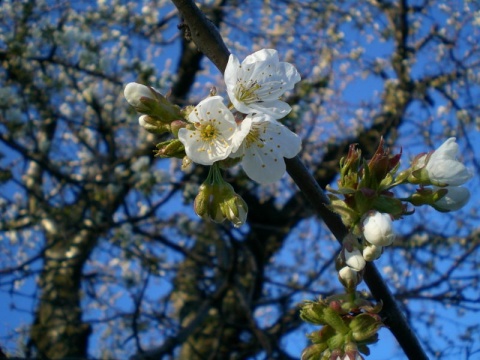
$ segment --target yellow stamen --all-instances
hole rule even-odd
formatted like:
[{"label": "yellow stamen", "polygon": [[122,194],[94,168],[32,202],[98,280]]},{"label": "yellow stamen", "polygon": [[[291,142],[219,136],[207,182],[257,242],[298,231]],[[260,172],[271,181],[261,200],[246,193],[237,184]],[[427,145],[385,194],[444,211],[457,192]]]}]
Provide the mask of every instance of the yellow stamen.
[{"label": "yellow stamen", "polygon": [[249,104],[255,102],[260,101],[260,98],[257,96],[256,91],[260,89],[261,85],[256,82],[256,81],[251,84],[247,86],[246,85],[245,83],[238,83],[236,89],[235,93],[235,97],[240,101],[246,104]]}]

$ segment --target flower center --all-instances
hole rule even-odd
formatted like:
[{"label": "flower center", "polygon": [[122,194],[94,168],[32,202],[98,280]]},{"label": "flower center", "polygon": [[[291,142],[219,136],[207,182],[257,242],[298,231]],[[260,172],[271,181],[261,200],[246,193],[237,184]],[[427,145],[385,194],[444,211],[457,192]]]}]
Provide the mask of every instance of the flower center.
[{"label": "flower center", "polygon": [[200,136],[202,140],[202,141],[209,142],[215,140],[218,134],[218,130],[215,126],[210,123],[206,123],[208,124],[201,126],[200,131]]},{"label": "flower center", "polygon": [[245,145],[247,148],[251,146],[254,144],[260,148],[264,147],[264,141],[261,137],[261,128],[262,127],[257,124],[252,124],[252,127],[250,131],[247,135],[245,139],[246,143]]},{"label": "flower center", "polygon": [[256,91],[260,89],[261,85],[256,82],[258,81],[254,81],[254,82],[249,85],[248,85],[244,82],[239,82],[235,90],[235,97],[241,102],[248,104],[255,102],[260,101],[260,99],[256,93]]}]

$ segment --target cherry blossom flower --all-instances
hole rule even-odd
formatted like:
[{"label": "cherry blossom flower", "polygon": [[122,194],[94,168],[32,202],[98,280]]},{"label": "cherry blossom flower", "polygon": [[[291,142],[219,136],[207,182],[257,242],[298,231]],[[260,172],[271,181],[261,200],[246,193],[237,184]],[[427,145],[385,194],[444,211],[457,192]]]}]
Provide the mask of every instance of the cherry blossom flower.
[{"label": "cherry blossom flower", "polygon": [[242,166],[247,175],[253,180],[262,184],[271,183],[279,180],[284,174],[286,170],[285,162],[283,158],[292,158],[298,154],[301,149],[301,139],[286,127],[267,114],[256,114],[254,115],[248,115],[239,126],[241,133],[247,135],[236,152],[232,153],[231,157],[242,157]]},{"label": "cherry blossom flower", "polygon": [[264,113],[268,114],[274,118],[279,119],[287,115],[292,109],[286,102],[279,100],[279,97],[289,90],[293,89],[294,85],[300,80],[300,76],[298,72],[292,64],[285,62],[280,62],[277,51],[272,49],[263,49],[246,57],[241,64],[235,55],[230,55],[225,71],[224,78],[230,100],[236,109],[241,112],[246,114],[259,113]]},{"label": "cherry blossom flower", "polygon": [[191,128],[181,128],[178,132],[178,139],[184,144],[186,154],[193,162],[204,165],[211,165],[215,162],[226,158],[233,152],[237,150],[248,131],[241,133],[230,110],[223,103],[223,98],[219,96],[212,96],[201,101],[189,115],[188,120],[192,124]]}]

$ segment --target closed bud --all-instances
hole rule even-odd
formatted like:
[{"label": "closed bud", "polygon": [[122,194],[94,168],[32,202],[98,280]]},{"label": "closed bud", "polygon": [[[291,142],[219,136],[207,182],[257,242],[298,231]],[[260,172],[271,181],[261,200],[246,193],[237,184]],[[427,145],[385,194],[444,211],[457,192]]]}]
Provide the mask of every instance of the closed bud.
[{"label": "closed bud", "polygon": [[310,301],[305,301],[302,305],[300,312],[300,316],[302,320],[318,325],[323,325],[327,324],[324,314],[324,309],[329,305],[320,300],[318,302]]},{"label": "closed bud", "polygon": [[199,188],[199,192],[194,201],[194,210],[197,215],[205,220],[210,220],[219,223],[223,222],[225,218],[221,211],[219,204],[218,194],[218,190],[215,185],[212,185],[207,183],[203,183]]},{"label": "closed bud", "polygon": [[302,351],[301,358],[301,360],[317,360],[322,359],[322,356],[327,349],[328,349],[327,345],[323,344],[313,344]]},{"label": "closed bud", "polygon": [[381,256],[383,248],[382,246],[378,246],[368,243],[367,243],[362,252],[363,256],[366,261],[373,261],[377,259]]},{"label": "closed bud", "polygon": [[182,159],[182,163],[181,167],[182,171],[186,171],[188,167],[192,164],[192,160],[187,157],[188,156],[184,156]]},{"label": "closed bud", "polygon": [[223,213],[228,220],[232,222],[235,227],[238,227],[244,224],[246,220],[248,211],[248,207],[246,203],[239,195],[235,193],[232,197],[226,200],[220,205]]},{"label": "closed bud", "polygon": [[353,251],[348,251],[345,247],[344,249],[345,261],[346,265],[355,271],[362,271],[366,264],[362,254],[361,253],[357,248],[351,250]]},{"label": "closed bud", "polygon": [[187,125],[188,124],[184,121],[180,120],[176,120],[170,123],[170,127],[172,134],[176,137],[178,137],[178,132],[181,128],[185,128]]},{"label": "closed bud", "polygon": [[395,234],[393,230],[393,226],[391,216],[385,213],[381,213],[377,211],[369,211],[366,215],[362,223],[362,229],[364,238],[371,244],[378,246],[387,246],[392,244],[395,238]]},{"label": "closed bud", "polygon": [[127,84],[124,91],[124,95],[129,104],[135,108],[138,112],[143,113],[147,113],[151,107],[149,104],[155,101],[154,91],[153,89],[138,83],[132,82]]},{"label": "closed bud", "polygon": [[446,195],[448,191],[446,188],[437,188],[434,190],[431,188],[421,187],[413,194],[407,199],[410,203],[416,206],[427,205],[432,205]]},{"label": "closed bud", "polygon": [[139,125],[149,132],[157,134],[160,134],[171,131],[169,124],[165,124],[158,120],[148,115],[143,115],[139,117]]},{"label": "closed bud", "polygon": [[429,185],[433,185],[442,187],[449,186],[458,186],[463,184],[472,177],[471,172],[460,162],[456,158],[459,148],[455,138],[453,137],[448,139],[436,150],[428,154],[422,154],[416,157],[412,164],[412,171],[410,177],[408,178],[409,182],[416,184]]},{"label": "closed bud", "polygon": [[343,357],[342,356],[342,360],[364,360],[364,359],[359,352],[357,346],[354,342],[350,342],[345,345],[345,353]]},{"label": "closed bud", "polygon": [[431,188],[421,188],[419,189],[407,199],[410,203],[416,206],[427,205],[431,206],[441,212],[447,212],[459,210],[470,200],[470,192],[467,188],[460,186],[456,186],[438,187],[434,186]]},{"label": "closed bud", "polygon": [[233,187],[222,178],[218,165],[215,163],[211,167],[207,178],[204,183],[200,186],[199,193],[195,199],[194,204],[194,209],[197,215],[207,220],[211,220],[218,223],[228,220],[232,222],[235,227],[239,227],[245,223],[248,211],[248,207],[245,201],[234,191]]},{"label": "closed bud", "polygon": [[166,98],[154,89],[144,85],[132,82],[127,84],[124,91],[124,95],[128,102],[132,106],[140,113],[148,115],[157,119],[161,122],[168,124],[175,120],[183,119],[182,113],[179,107],[173,104]]},{"label": "closed bud", "polygon": [[185,156],[185,152],[184,145],[177,139],[172,139],[160,143],[156,145],[157,149],[154,151],[156,156],[163,158],[170,158],[174,157],[178,158],[182,158]]},{"label": "closed bud", "polygon": [[470,197],[470,192],[468,189],[461,186],[449,186],[440,190],[446,190],[446,194],[430,205],[437,210],[443,212],[447,212],[459,210],[461,208],[469,201]]},{"label": "closed bud", "polygon": [[349,267],[350,266],[345,266],[338,272],[338,276],[339,280],[349,293],[354,292],[358,284],[362,281],[362,276],[361,272],[356,271]]}]

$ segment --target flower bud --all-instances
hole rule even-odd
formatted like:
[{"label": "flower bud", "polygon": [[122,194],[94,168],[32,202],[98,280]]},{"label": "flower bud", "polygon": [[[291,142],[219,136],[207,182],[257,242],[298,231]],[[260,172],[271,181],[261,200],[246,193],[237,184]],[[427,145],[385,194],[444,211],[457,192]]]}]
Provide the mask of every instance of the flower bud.
[{"label": "flower bud", "polygon": [[226,200],[220,205],[223,213],[228,220],[232,222],[235,227],[239,227],[245,223],[247,216],[248,211],[248,207],[246,203],[239,195],[235,193],[232,197]]},{"label": "flower bud", "polygon": [[377,259],[381,256],[383,248],[382,246],[378,246],[368,243],[367,243],[362,252],[363,256],[366,261],[373,261]]},{"label": "flower bud", "polygon": [[353,339],[357,342],[361,342],[363,341],[367,342],[374,341],[380,328],[384,325],[381,318],[378,314],[366,313],[361,313],[353,318],[351,322],[349,323],[349,327],[352,332]]},{"label": "flower bud", "polygon": [[168,124],[175,120],[183,119],[182,113],[179,107],[173,104],[162,95],[154,89],[138,83],[133,82],[126,85],[124,92],[124,96],[131,106],[132,106],[140,113],[152,116],[161,122]]},{"label": "flower bud", "polygon": [[163,123],[152,117],[147,115],[143,115],[139,117],[139,125],[149,132],[157,134],[161,134],[166,132],[170,132],[170,126],[167,124]]},{"label": "flower bud", "polygon": [[172,134],[176,137],[178,137],[178,132],[181,128],[185,128],[187,125],[188,124],[184,121],[180,120],[174,120],[174,121],[170,123],[170,127]]},{"label": "flower bud", "polygon": [[199,188],[199,192],[194,201],[194,210],[197,215],[202,218],[206,220],[210,220],[219,223],[223,222],[225,218],[220,209],[218,202],[219,201],[216,186],[207,183],[203,183]]},{"label": "flower bud", "polygon": [[185,155],[182,159],[182,163],[181,167],[182,171],[186,171],[190,166],[192,164],[192,160],[190,159],[186,156]]},{"label": "flower bud", "polygon": [[305,301],[302,305],[300,311],[300,316],[302,320],[318,325],[323,325],[327,324],[324,314],[324,309],[329,305],[320,300],[318,301]]},{"label": "flower bud", "polygon": [[311,345],[302,351],[301,358],[301,360],[315,360],[322,359],[322,356],[327,349],[328,352],[328,347],[327,345],[322,343],[323,344],[315,344]]},{"label": "flower bud", "polygon": [[143,113],[147,112],[150,108],[147,104],[150,102],[155,101],[154,93],[152,89],[144,85],[133,82],[127,84],[124,90],[124,95],[129,104],[135,108],[138,112]]},{"label": "flower bud", "polygon": [[361,160],[361,150],[358,149],[356,144],[351,144],[348,152],[347,156],[340,160],[340,172],[339,189],[345,189],[343,188],[351,189],[355,189],[358,181],[358,173]]},{"label": "flower bud", "polygon": [[456,158],[459,148],[455,140],[457,140],[453,137],[448,139],[436,150],[432,153],[422,155],[416,158],[411,166],[413,170],[409,179],[411,183],[427,185],[446,186],[458,186],[463,184],[473,176],[468,169],[460,162]]},{"label": "flower bud", "polygon": [[197,215],[207,220],[211,220],[215,222],[220,223],[226,219],[232,222],[235,227],[239,227],[245,223],[248,211],[248,207],[244,200],[234,191],[233,187],[222,178],[218,164],[214,163],[211,167],[207,178],[204,183],[200,186],[199,193],[195,199],[194,204],[194,209]]},{"label": "flower bud", "polygon": [[447,193],[442,197],[431,205],[433,207],[437,210],[443,212],[455,211],[460,209],[467,203],[470,198],[470,193],[468,189],[460,186],[448,186],[450,187],[442,188],[442,190],[447,190]]},{"label": "flower bud", "polygon": [[154,151],[156,156],[163,158],[170,158],[174,157],[178,158],[182,158],[185,156],[185,152],[184,145],[177,139],[172,139],[156,144],[157,150]]},{"label": "flower bud", "polygon": [[364,359],[359,352],[357,346],[354,342],[350,342],[345,345],[345,353],[342,359],[343,360],[364,360]]},{"label": "flower bud", "polygon": [[339,271],[338,274],[339,281],[343,284],[342,285],[348,290],[346,291],[351,292],[355,290],[357,285],[362,281],[362,277],[361,272],[356,271],[349,267],[350,266],[346,266]]},{"label": "flower bud", "polygon": [[366,265],[365,260],[359,250],[355,248],[351,251],[348,251],[345,247],[344,249],[344,253],[346,265],[355,271],[362,271],[365,266]]},{"label": "flower bud", "polygon": [[410,196],[407,200],[413,205],[417,206],[426,205],[432,205],[446,195],[448,191],[446,188],[436,188],[435,191],[431,188],[427,187],[422,187],[417,189],[415,193]]},{"label": "flower bud", "polygon": [[372,211],[367,213],[363,221],[362,225],[363,235],[366,240],[371,244],[378,246],[387,246],[392,244],[395,238],[395,234],[393,230],[392,221],[390,214],[381,213],[376,211]]}]

